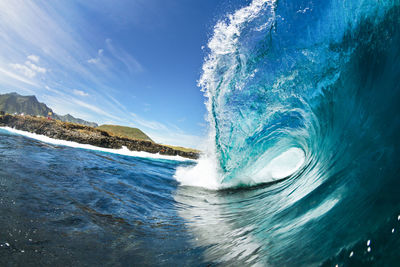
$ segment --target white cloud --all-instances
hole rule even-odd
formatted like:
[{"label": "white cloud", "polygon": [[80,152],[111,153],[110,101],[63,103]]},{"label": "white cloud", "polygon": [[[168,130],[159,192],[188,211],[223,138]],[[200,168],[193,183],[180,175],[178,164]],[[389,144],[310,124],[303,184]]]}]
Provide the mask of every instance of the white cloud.
[{"label": "white cloud", "polygon": [[31,54],[33,55],[29,55],[27,58],[32,61],[38,63],[40,58],[39,56],[35,55]]},{"label": "white cloud", "polygon": [[[10,66],[16,70],[22,73],[27,77],[29,78],[33,78],[39,73],[45,74],[47,70],[46,69],[46,68],[41,67],[33,63],[29,60],[28,60],[23,64],[15,63],[11,63]],[[33,61],[37,62],[39,59],[40,58],[34,55],[31,55],[26,58],[31,59],[33,59]]]},{"label": "white cloud", "polygon": [[22,72],[22,74],[29,78],[32,78],[36,76],[36,72],[29,68],[28,66],[16,63],[14,64],[10,64],[11,67],[16,70]]},{"label": "white cloud", "polygon": [[74,89],[73,92],[74,94],[80,96],[85,96],[83,97],[88,96],[89,96],[89,94],[85,92],[80,90]]},{"label": "white cloud", "polygon": [[92,58],[86,61],[91,64],[96,64],[100,62],[100,58]]},{"label": "white cloud", "polygon": [[0,68],[0,73],[8,77],[6,78],[11,78],[17,81],[27,84],[37,87],[39,86],[35,83],[21,76],[7,70]]},{"label": "white cloud", "polygon": [[101,58],[103,55],[104,51],[103,49],[99,49],[98,52],[98,57],[92,58],[91,58],[88,60],[86,61],[91,64],[96,64],[100,62]]},{"label": "white cloud", "polygon": [[46,73],[47,70],[45,68],[41,67],[38,66],[29,61],[26,61],[25,64],[27,66],[32,70],[36,72],[37,73],[44,73],[42,74]]}]

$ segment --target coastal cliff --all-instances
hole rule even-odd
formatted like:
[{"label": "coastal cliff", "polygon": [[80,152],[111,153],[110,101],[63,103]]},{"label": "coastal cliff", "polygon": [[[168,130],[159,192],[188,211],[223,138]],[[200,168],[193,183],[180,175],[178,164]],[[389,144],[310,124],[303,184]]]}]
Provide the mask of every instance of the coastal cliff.
[{"label": "coastal cliff", "polygon": [[24,96],[14,92],[15,93],[0,94],[0,110],[10,114],[23,114],[34,116],[41,116],[46,117],[50,114],[53,119],[56,119],[64,122],[68,122],[80,124],[93,127],[98,127],[97,123],[89,122],[79,118],[76,118],[69,114],[64,115],[60,115],[53,112],[53,110],[44,103],[39,102],[35,95],[28,96]]},{"label": "coastal cliff", "polygon": [[196,159],[199,157],[199,153],[195,152],[190,152],[178,150],[167,146],[158,144],[151,141],[140,140],[118,136],[113,136],[106,131],[88,126],[54,120],[49,120],[45,118],[40,118],[29,116],[8,115],[0,115],[0,126],[5,126],[33,133],[47,136],[56,139],[78,142],[79,143],[92,145],[105,148],[119,149],[125,146],[132,151],[142,151],[152,153],[158,153],[162,155],[179,156],[191,159]]}]

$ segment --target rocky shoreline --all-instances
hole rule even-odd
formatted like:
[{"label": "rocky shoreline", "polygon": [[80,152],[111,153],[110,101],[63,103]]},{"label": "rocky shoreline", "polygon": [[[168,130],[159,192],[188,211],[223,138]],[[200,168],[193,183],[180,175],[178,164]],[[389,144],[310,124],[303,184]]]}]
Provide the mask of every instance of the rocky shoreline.
[{"label": "rocky shoreline", "polygon": [[40,118],[29,116],[8,115],[0,115],[0,126],[5,126],[37,134],[44,135],[51,138],[77,142],[83,144],[88,144],[104,148],[119,149],[125,146],[132,151],[142,151],[152,153],[158,153],[162,155],[179,156],[191,159],[196,159],[199,157],[199,153],[183,151],[175,149],[149,141],[133,139],[110,135],[108,132],[88,126],[54,120],[49,120],[45,118]]}]

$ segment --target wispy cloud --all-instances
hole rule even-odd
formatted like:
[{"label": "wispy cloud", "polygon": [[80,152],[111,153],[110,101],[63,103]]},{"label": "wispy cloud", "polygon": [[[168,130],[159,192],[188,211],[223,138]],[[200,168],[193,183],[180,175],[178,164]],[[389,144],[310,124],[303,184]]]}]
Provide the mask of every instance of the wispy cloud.
[{"label": "wispy cloud", "polygon": [[[0,60],[0,87],[34,94],[57,112],[61,114],[70,113],[88,120],[93,120],[101,123],[105,121],[139,127],[157,141],[165,143],[188,145],[194,140],[198,141],[198,137],[188,134],[165,121],[160,122],[146,118],[143,114],[150,115],[150,104],[140,105],[140,95],[136,78],[147,75],[146,65],[140,61],[134,51],[128,50],[117,38],[112,40],[107,36],[98,36],[91,38],[97,32],[89,18],[82,13],[81,5],[85,5],[89,8],[98,8],[93,12],[105,12],[104,7],[99,8],[98,4],[83,3],[78,5],[72,1],[32,1],[15,0],[11,1],[0,1]],[[149,5],[147,1],[127,1],[135,7],[126,10],[122,4],[111,3],[106,1],[102,3],[108,7],[120,6],[118,12],[130,12],[139,8],[143,4]],[[116,19],[120,19],[119,14],[114,14]],[[147,11],[151,12],[155,10],[149,7]],[[130,102],[135,102],[131,105],[123,106]]]},{"label": "wispy cloud", "polygon": [[36,63],[38,63],[40,58],[39,56],[35,55],[31,54],[33,55],[29,55],[27,58],[32,61]]},{"label": "wispy cloud", "polygon": [[96,113],[97,114],[102,115],[115,120],[120,120],[120,118],[111,114],[96,106],[76,99],[72,99],[71,102],[77,105],[90,110]]},{"label": "wispy cloud", "polygon": [[36,71],[35,73],[33,70],[26,66],[21,64],[13,63],[15,64],[10,64],[11,67],[16,70],[21,72],[21,73],[27,77],[32,78],[36,75]]},{"label": "wispy cloud", "polygon": [[151,110],[151,104],[147,103],[142,104],[144,105],[144,109],[142,109],[146,112],[147,112]]},{"label": "wispy cloud", "polygon": [[93,58],[91,58],[88,60],[86,61],[91,64],[95,64],[99,63],[104,52],[104,50],[103,49],[100,49],[99,48],[98,53],[97,57]]},{"label": "wispy cloud", "polygon": [[89,94],[85,92],[80,90],[74,89],[73,92],[73,94],[80,96],[81,96],[85,97],[90,95]]},{"label": "wispy cloud", "polygon": [[39,66],[35,64],[28,60],[28,61],[25,62],[25,65],[30,68],[30,69],[36,73],[43,73],[43,74],[47,72],[47,69]]},{"label": "wispy cloud", "polygon": [[20,82],[36,87],[38,87],[39,86],[35,83],[21,76],[10,71],[6,70],[2,68],[0,68],[0,74],[2,74],[1,76],[5,77],[4,81],[7,81],[4,83],[9,84],[10,81],[6,79],[8,79],[11,78],[19,82]]},{"label": "wispy cloud", "polygon": [[39,73],[45,74],[47,70],[46,69],[46,68],[41,67],[31,62],[29,59],[33,59],[36,63],[37,62],[39,61],[39,57],[34,55],[31,55],[27,57],[28,60],[23,64],[15,63],[11,63],[10,65],[13,69],[18,71],[22,73],[24,75],[29,78],[33,78],[34,77]]},{"label": "wispy cloud", "polygon": [[107,49],[111,54],[112,56],[118,60],[132,73],[136,73],[144,71],[144,67],[140,64],[138,60],[128,53],[123,49],[116,46],[111,39],[107,38],[106,41],[106,45]]},{"label": "wispy cloud", "polygon": [[45,87],[46,91],[47,90],[54,93],[59,94],[63,94],[61,92],[48,86],[47,84]]},{"label": "wispy cloud", "polygon": [[203,149],[203,148],[205,141],[205,137],[194,135],[182,133],[178,133],[170,131],[172,132],[163,133],[157,132],[148,132],[152,139],[162,144],[166,144],[173,145],[188,147],[199,149]]},{"label": "wispy cloud", "polygon": [[149,129],[160,131],[167,131],[168,129],[165,125],[159,122],[150,120],[143,119],[143,118],[134,113],[130,113],[130,114],[132,117],[132,119],[135,123],[145,127]]},{"label": "wispy cloud", "polygon": [[205,137],[198,135],[194,135],[186,133],[174,124],[167,124],[169,125],[152,120],[148,120],[134,113],[130,113],[131,117],[131,126],[140,128],[144,130],[151,138],[157,142],[164,144],[177,145],[196,148],[200,148],[204,142]]},{"label": "wispy cloud", "polygon": [[91,64],[96,64],[100,62],[100,58],[92,58],[86,61]]}]

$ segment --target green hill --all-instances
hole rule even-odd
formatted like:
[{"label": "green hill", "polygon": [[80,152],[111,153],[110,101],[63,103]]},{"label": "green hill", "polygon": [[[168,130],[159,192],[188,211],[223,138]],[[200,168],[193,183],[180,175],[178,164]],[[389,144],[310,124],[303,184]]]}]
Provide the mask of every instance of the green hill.
[{"label": "green hill", "polygon": [[112,125],[102,125],[97,128],[106,131],[112,135],[113,135],[121,137],[125,137],[135,139],[146,140],[154,142],[152,139],[139,129],[138,128],[134,128],[122,126]]},{"label": "green hill", "polygon": [[173,149],[185,152],[197,153],[201,153],[201,151],[196,149],[188,148],[179,146],[165,145],[163,145],[169,147]]}]

